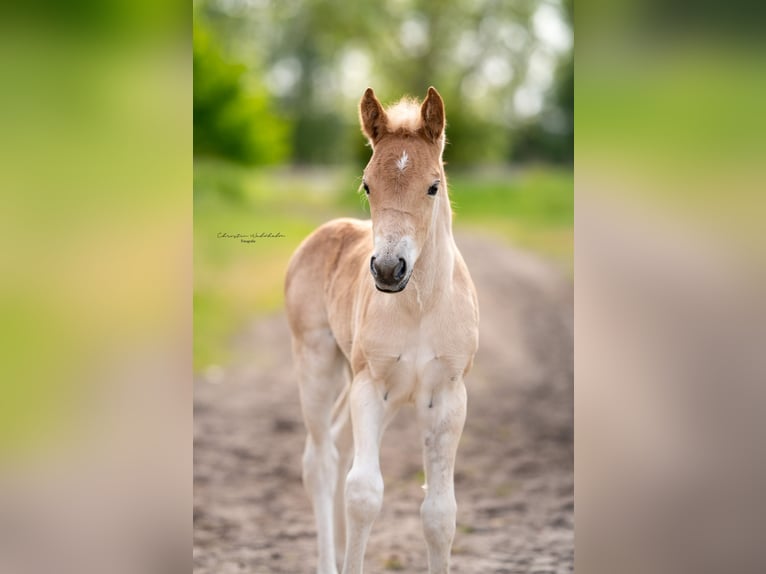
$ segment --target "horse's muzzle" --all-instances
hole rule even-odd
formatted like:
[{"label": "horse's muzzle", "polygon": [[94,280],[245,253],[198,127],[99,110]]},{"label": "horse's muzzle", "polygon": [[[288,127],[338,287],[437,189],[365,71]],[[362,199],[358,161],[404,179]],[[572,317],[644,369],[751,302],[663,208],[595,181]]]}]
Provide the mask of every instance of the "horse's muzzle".
[{"label": "horse's muzzle", "polygon": [[406,286],[409,280],[411,272],[405,259],[400,257],[395,259],[391,258],[380,259],[374,256],[370,260],[370,271],[374,279],[376,288],[381,292],[396,293],[402,291]]}]

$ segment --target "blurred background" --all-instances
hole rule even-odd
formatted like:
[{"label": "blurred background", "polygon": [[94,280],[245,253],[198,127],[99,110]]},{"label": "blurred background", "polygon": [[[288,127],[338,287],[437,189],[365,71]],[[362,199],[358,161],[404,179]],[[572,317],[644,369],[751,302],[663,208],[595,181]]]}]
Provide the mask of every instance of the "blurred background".
[{"label": "blurred background", "polygon": [[766,410],[764,272],[766,120],[762,105],[766,91],[766,38],[763,33],[764,4],[753,2],[579,0],[576,12],[577,45],[576,126],[575,373],[577,542],[577,572],[666,573],[762,572],[766,534],[762,491],[766,469],[762,437]]},{"label": "blurred background", "polygon": [[[305,435],[283,304],[283,283],[288,260],[298,243],[319,225],[337,216],[369,218],[366,197],[359,191],[362,171],[372,153],[358,125],[358,105],[368,85],[386,105],[407,95],[422,99],[433,84],[445,100],[448,143],[444,152],[457,241],[477,287],[481,315],[480,350],[469,378],[469,414],[458,460],[457,489],[460,509],[453,561],[456,571],[474,574],[503,571],[570,571],[573,565],[572,400],[573,150],[573,61],[572,2],[544,0],[400,0],[385,2],[350,2],[343,0],[197,0],[194,4],[194,428],[194,572],[263,572],[291,574],[311,569],[317,553],[311,507],[301,484],[300,460]],[[418,509],[422,499],[423,470],[416,416],[408,406],[386,432],[381,457],[387,501],[375,525],[366,558],[366,571],[427,570]],[[237,235],[270,234],[281,236],[240,241]]]},{"label": "blurred background", "polygon": [[[571,272],[573,209],[573,65],[572,2],[540,0],[447,2],[424,0],[360,3],[331,0],[194,0],[194,111],[195,369],[202,370],[226,362],[232,336],[252,317],[280,309],[286,261],[301,239],[322,222],[337,216],[368,217],[365,203],[356,191],[370,151],[358,125],[358,103],[365,88],[371,85],[385,105],[407,95],[423,98],[429,85],[437,87],[446,102],[448,144],[444,154],[458,229],[477,229],[551,259]],[[281,232],[286,238],[247,244],[217,237],[219,233]]]},{"label": "blurred background", "polygon": [[[542,100],[522,90],[527,62],[472,66],[475,88],[467,92],[497,107],[466,101],[456,74],[512,19],[513,43],[524,39],[532,53],[545,30],[536,13],[569,23],[570,5],[514,2],[454,2],[444,20],[425,4],[389,2],[385,9],[372,6],[367,25],[357,24],[357,2],[332,11],[328,4],[256,1],[215,6],[144,0],[40,2],[5,2],[0,20],[0,192],[0,472],[0,569],[4,572],[186,572],[190,571],[192,281],[196,282],[198,321],[206,322],[194,358],[199,372],[226,359],[225,339],[250,317],[280,307],[280,266],[292,246],[255,244],[262,267],[250,272],[248,247],[209,240],[217,232],[279,228],[291,242],[334,213],[365,213],[355,191],[365,152],[355,124],[357,95],[325,97],[315,88],[310,101],[325,113],[305,115],[346,126],[348,136],[322,137],[320,146],[299,144],[297,91],[289,89],[302,75],[301,53],[274,46],[305,41],[317,58],[353,42],[352,60],[368,61],[369,81],[386,103],[408,91],[420,97],[431,82],[446,96],[451,144],[446,150],[453,198],[470,189],[493,199],[480,207],[459,199],[456,228],[474,225],[500,239],[500,251],[473,244],[474,252],[499,262],[510,242],[571,266],[571,230],[553,223],[559,216],[571,226],[571,183],[561,184],[560,155],[521,154],[525,148],[563,125],[545,114],[557,97],[558,63]],[[764,401],[764,193],[764,5],[753,2],[580,0],[577,5],[576,165],[577,465],[577,569],[589,572],[762,572],[763,568]],[[200,477],[227,502],[227,479],[256,485],[263,462],[247,450],[267,436],[292,437],[283,452],[272,448],[273,468],[294,469],[303,436],[299,421],[255,414],[228,385],[204,385],[195,418],[202,424],[201,447],[219,473]],[[571,485],[539,475],[529,491],[495,473],[491,482],[464,464],[458,491],[479,483],[472,514],[461,516],[461,547],[471,549],[471,537],[491,535],[506,559],[523,543],[535,557],[536,537],[517,527],[526,524],[553,542],[563,535],[560,517],[530,504],[539,494],[563,508],[574,504],[548,495],[546,483],[569,492]],[[205,36],[223,70],[221,96],[268,112],[267,131],[251,136],[263,152],[258,162],[241,147],[225,153],[192,146],[195,46]],[[274,564],[272,552],[254,545],[265,534],[311,548],[310,511],[297,475],[247,501],[235,497],[220,516],[194,518],[245,541],[246,556]],[[552,415],[550,395],[517,385],[475,405],[502,418],[472,417],[474,443],[460,445],[464,455],[491,457],[484,469],[519,461],[510,477],[556,466],[515,447],[525,428]],[[441,49],[463,56],[435,59],[436,76],[414,85],[403,73],[424,48],[417,40],[434,17],[439,22]],[[527,307],[524,332],[539,330],[536,377],[550,380],[552,301]],[[295,389],[273,383],[274,362],[289,362],[281,342],[253,354],[273,365],[250,389]],[[253,430],[251,435],[205,442],[211,420]],[[505,304],[509,293],[539,293],[539,281],[518,283],[484,292]],[[501,126],[480,140],[460,139],[459,132],[488,122]],[[409,534],[418,492],[393,523]],[[325,147],[336,183],[313,176]],[[232,396],[223,412],[204,411],[205,396]],[[195,200],[196,279],[191,274],[192,174]],[[277,503],[285,493],[305,505],[282,516]],[[461,555],[482,570],[494,551]],[[522,572],[557,569],[532,562],[502,568]],[[241,107],[235,105],[220,124],[241,125]],[[241,529],[243,509],[259,520],[258,529]],[[269,322],[259,322],[258,336],[283,335]],[[383,553],[393,571],[409,557]],[[493,355],[517,350],[495,337]],[[497,270],[518,278],[519,259]],[[476,26],[457,25],[460,10],[476,19]],[[292,524],[286,533],[274,529],[274,515]],[[482,322],[496,325],[511,317],[485,314]],[[331,92],[354,82],[318,82]],[[524,398],[513,410],[502,401],[512,395]],[[521,427],[499,428],[496,420],[520,421]],[[399,469],[404,476],[416,475],[417,462]],[[228,271],[243,259],[244,278]],[[241,212],[244,230],[228,229]],[[542,442],[535,451],[544,457],[551,443]],[[212,570],[237,572],[236,562]],[[306,32],[281,30],[302,22]]]},{"label": "blurred background", "polygon": [[149,0],[75,0],[65,3],[42,0],[31,2],[3,2],[0,12],[0,332],[0,571],[7,573],[189,572],[191,484],[191,294],[192,82],[191,9],[181,3]]}]

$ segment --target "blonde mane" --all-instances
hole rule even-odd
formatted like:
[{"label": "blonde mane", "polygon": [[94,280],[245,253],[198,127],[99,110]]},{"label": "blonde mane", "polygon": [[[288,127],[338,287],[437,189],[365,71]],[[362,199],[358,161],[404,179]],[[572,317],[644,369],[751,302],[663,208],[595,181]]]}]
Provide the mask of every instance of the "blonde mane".
[{"label": "blonde mane", "polygon": [[404,97],[396,103],[386,108],[386,114],[388,121],[387,130],[392,133],[398,132],[413,133],[417,132],[423,126],[420,108],[420,104],[416,99],[408,97]]}]

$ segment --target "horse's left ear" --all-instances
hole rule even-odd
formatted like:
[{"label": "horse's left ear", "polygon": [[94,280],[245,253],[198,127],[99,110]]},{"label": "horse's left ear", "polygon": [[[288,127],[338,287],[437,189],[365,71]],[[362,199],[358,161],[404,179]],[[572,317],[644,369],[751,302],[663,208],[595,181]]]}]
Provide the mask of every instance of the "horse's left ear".
[{"label": "horse's left ear", "polygon": [[363,96],[360,103],[360,121],[363,132],[374,146],[387,130],[387,116],[382,106],[376,97],[372,88],[368,87]]},{"label": "horse's left ear", "polygon": [[421,107],[421,114],[423,122],[423,131],[428,138],[435,143],[439,142],[443,136],[445,127],[445,113],[443,100],[436,89],[433,86],[429,87],[427,95]]}]

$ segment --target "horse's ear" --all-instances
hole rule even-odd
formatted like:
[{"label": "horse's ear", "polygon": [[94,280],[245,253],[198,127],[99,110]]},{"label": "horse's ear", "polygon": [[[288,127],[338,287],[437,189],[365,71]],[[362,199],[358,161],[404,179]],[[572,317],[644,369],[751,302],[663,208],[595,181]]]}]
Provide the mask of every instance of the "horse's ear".
[{"label": "horse's ear", "polygon": [[387,117],[381,104],[376,97],[372,88],[368,87],[363,96],[360,103],[360,121],[363,132],[374,145],[379,140],[385,132],[387,127]]},{"label": "horse's ear", "polygon": [[445,113],[443,101],[437,90],[433,87],[429,87],[427,95],[421,107],[421,113],[423,124],[423,131],[428,138],[435,143],[440,141],[444,133],[445,123]]}]

